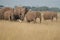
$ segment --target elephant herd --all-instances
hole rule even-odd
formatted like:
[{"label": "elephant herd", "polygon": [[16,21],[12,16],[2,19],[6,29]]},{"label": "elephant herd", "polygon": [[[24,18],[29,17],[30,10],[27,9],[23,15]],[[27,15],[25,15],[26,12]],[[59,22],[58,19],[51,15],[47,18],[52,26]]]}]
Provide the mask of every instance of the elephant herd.
[{"label": "elephant herd", "polygon": [[43,15],[40,14],[43,14],[39,11],[34,11],[30,10],[25,7],[17,7],[13,8],[9,7],[3,7],[5,8],[1,8],[0,11],[0,19],[4,20],[17,21],[18,19],[22,21],[24,21],[24,19],[25,17],[27,22],[32,22],[32,20],[35,24],[36,23],[36,19],[39,18],[40,20],[40,24],[42,20],[42,16],[44,20],[52,20],[52,22],[55,17],[57,21],[57,12],[50,11],[46,11]]}]

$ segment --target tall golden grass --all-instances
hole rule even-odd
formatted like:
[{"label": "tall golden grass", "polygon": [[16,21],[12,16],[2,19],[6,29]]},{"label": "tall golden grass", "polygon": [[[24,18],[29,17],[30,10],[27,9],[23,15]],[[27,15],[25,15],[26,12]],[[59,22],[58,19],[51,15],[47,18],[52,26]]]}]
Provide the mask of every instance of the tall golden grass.
[{"label": "tall golden grass", "polygon": [[[17,22],[8,21],[0,20],[0,40],[60,40],[60,16],[59,16],[58,21],[56,21],[54,20],[53,22],[49,21],[44,21],[43,19],[42,23],[35,23],[37,24],[32,23],[22,22],[23,23]],[[59,13],[58,16],[59,15],[60,15]]]}]

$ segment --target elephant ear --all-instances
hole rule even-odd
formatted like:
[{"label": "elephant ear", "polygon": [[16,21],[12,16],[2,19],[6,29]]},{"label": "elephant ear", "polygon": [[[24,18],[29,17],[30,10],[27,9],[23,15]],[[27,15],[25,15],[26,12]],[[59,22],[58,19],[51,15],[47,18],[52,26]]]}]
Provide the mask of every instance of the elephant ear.
[{"label": "elephant ear", "polygon": [[22,13],[25,15],[28,11],[29,10],[25,7],[22,7],[21,12]]},{"label": "elephant ear", "polygon": [[25,14],[27,14],[28,10],[29,12],[28,8],[25,8]]}]

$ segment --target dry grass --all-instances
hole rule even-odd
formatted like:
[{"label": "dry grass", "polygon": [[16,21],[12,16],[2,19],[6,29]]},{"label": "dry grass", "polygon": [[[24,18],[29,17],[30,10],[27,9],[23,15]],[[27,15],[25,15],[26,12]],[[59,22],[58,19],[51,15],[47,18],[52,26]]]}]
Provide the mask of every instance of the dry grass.
[{"label": "dry grass", "polygon": [[[41,25],[40,23],[35,23],[37,24],[24,22],[23,23],[15,22],[8,21],[0,20],[0,40],[60,40],[60,19],[59,17],[57,23],[56,21],[50,22],[52,21],[42,21]],[[60,15],[60,14],[59,13],[59,15]]]}]

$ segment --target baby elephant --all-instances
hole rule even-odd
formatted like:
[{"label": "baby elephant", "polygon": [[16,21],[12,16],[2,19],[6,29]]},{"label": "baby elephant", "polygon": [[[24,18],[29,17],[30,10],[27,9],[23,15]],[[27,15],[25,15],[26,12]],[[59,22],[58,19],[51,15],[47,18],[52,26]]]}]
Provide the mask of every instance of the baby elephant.
[{"label": "baby elephant", "polygon": [[39,18],[40,20],[40,24],[41,22],[41,13],[37,11],[28,11],[26,15],[26,18],[27,22],[35,21],[33,22],[36,23],[36,19]]}]

